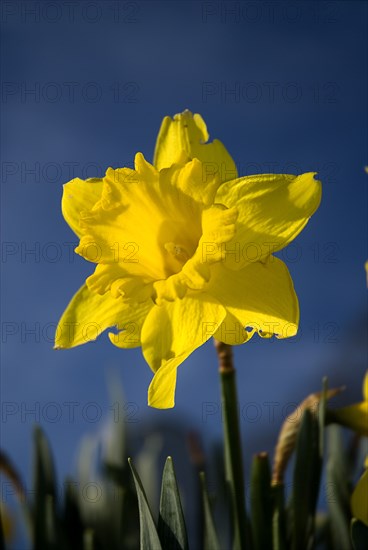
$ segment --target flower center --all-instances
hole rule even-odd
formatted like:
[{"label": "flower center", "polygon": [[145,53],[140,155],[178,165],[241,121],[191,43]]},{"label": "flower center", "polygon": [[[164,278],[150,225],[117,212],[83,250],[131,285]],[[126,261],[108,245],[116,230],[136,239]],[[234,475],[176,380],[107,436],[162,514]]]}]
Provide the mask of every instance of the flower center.
[{"label": "flower center", "polygon": [[[94,274],[87,279],[87,284],[91,291],[103,294],[110,291],[115,298],[122,297],[126,300],[143,301],[150,297],[159,302],[183,297],[187,292],[201,290],[210,277],[209,265],[222,259],[220,245],[233,237],[237,212],[220,205],[212,205],[218,184],[217,180],[203,181],[202,165],[196,159],[184,165],[174,165],[169,169],[163,169],[159,173],[140,156],[136,156],[136,171],[128,169],[107,170],[101,197],[91,210],[81,215],[81,224],[84,234],[76,251],[89,260],[98,264]],[[203,249],[209,242],[215,250],[209,259],[203,256]]]},{"label": "flower center", "polygon": [[188,260],[190,256],[189,255],[187,251],[182,245],[176,244],[172,242],[169,242],[164,245],[165,250],[178,262],[182,265]]},{"label": "flower center", "polygon": [[179,272],[185,264],[194,254],[197,248],[202,234],[201,221],[201,212],[196,210],[193,205],[190,222],[184,222],[183,217],[186,211],[180,210],[180,205],[175,205],[175,208],[171,205],[170,211],[165,212],[165,218],[160,221],[150,216],[150,211],[146,213],[147,219],[151,220],[150,232],[158,244],[158,248],[151,260],[156,262],[158,269],[155,279],[165,279]]}]

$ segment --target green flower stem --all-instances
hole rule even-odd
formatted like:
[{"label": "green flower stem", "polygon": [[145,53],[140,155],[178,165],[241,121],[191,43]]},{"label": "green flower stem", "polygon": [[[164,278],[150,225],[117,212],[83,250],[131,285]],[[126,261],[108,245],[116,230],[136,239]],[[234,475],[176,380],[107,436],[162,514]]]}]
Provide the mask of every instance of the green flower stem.
[{"label": "green flower stem", "polygon": [[243,465],[238,408],[236,381],[236,372],[233,363],[233,355],[231,346],[215,340],[215,345],[219,360],[219,373],[220,373],[224,437],[226,479],[229,487],[232,506],[233,536],[233,550],[244,550],[246,546],[247,523],[245,502],[244,483]]}]

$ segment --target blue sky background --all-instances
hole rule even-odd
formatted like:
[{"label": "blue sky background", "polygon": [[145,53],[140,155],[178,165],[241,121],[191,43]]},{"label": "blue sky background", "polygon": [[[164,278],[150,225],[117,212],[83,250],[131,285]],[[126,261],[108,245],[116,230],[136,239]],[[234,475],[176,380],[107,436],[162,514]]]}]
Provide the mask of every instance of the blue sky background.
[{"label": "blue sky background", "polygon": [[[69,300],[92,270],[92,266],[71,252],[76,238],[62,218],[60,207],[62,184],[74,177],[101,176],[107,167],[130,166],[137,151],[152,159],[156,137],[162,118],[188,108],[203,115],[212,138],[221,139],[236,161],[240,174],[317,171],[323,184],[322,206],[292,246],[280,253],[290,269],[300,302],[301,316],[299,337],[281,342],[257,339],[235,350],[243,433],[248,459],[254,451],[272,450],[277,430],[288,411],[311,391],[319,390],[322,376],[328,374],[331,386],[347,384],[347,391],[334,402],[341,404],[361,399],[361,381],[365,368],[366,288],[364,266],[367,254],[367,155],[366,69],[367,7],[366,2],[112,2],[3,2],[1,16],[3,37],[2,60],[2,352],[1,375],[2,418],[1,445],[11,455],[26,480],[31,476],[31,429],[36,416],[25,412],[34,408],[51,441],[60,475],[73,471],[76,448],[81,435],[101,430],[111,416],[106,374],[111,370],[118,374],[132,408],[126,418],[133,433],[139,434],[151,423],[176,424],[199,431],[207,443],[222,434],[216,356],[211,341],[194,353],[179,370],[175,410],[159,411],[146,407],[146,393],[152,375],[139,349],[124,352],[112,346],[104,335],[95,343],[67,351],[53,351],[53,329]],[[70,402],[76,402],[74,420],[70,415]]]}]

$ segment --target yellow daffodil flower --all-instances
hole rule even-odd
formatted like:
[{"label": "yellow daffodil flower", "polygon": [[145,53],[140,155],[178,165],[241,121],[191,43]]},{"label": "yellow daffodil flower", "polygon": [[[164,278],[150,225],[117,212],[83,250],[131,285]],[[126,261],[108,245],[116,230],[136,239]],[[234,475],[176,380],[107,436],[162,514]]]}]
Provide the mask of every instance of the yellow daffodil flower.
[{"label": "yellow daffodil flower", "polygon": [[335,422],[350,428],[362,435],[368,436],[368,370],[363,381],[363,401],[338,409],[331,410],[331,419]]},{"label": "yellow daffodil flower", "polygon": [[365,471],[359,480],[353,492],[351,500],[351,504],[352,516],[357,519],[361,521],[368,526],[368,470]]},{"label": "yellow daffodil flower", "polygon": [[256,330],[261,336],[289,337],[296,334],[299,320],[298,302],[287,267],[271,253],[286,247],[299,233],[320,204],[321,186],[312,172],[298,176],[268,174],[238,178],[234,162],[222,143],[216,140],[209,144],[206,125],[201,116],[187,111],[173,118],[165,117],[156,144],[154,166],[147,162],[141,153],[136,153],[134,170],[128,168],[108,169],[104,178],[84,180],[76,178],[65,185],[62,203],[63,216],[80,239],[76,252],[97,266],[94,272],[74,297],[60,320],[56,333],[56,348],[69,348],[93,340],[107,328],[116,326],[119,334],[109,333],[110,342],[121,348],[142,347],[143,355],[154,373],[148,396],[149,405],[160,408],[174,407],[177,367],[195,350],[213,336],[229,344],[245,343]]}]

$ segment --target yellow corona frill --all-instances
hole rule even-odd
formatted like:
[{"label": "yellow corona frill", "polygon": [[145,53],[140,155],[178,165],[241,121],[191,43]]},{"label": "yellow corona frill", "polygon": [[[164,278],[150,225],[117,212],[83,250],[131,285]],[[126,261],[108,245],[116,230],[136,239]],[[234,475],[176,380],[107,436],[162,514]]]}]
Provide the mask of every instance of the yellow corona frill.
[{"label": "yellow corona frill", "polygon": [[94,272],[74,297],[59,322],[55,344],[57,348],[70,348],[94,339],[107,328],[117,327],[117,333],[109,332],[111,342],[121,348],[142,347],[143,354],[154,373],[148,396],[149,404],[163,409],[174,405],[177,368],[194,350],[213,336],[229,344],[244,344],[256,331],[262,336],[290,337],[297,333],[299,314],[298,302],[287,267],[271,253],[289,244],[303,228],[320,203],[321,187],[313,172],[301,175],[263,175],[238,177],[234,162],[222,143],[216,140],[209,144],[206,125],[200,115],[186,111],[173,119],[165,117],[158,137],[153,166],[139,152],[135,158],[135,168],[108,169],[103,179],[73,180],[65,185],[62,203],[63,216],[80,239],[76,252],[97,266]]}]

